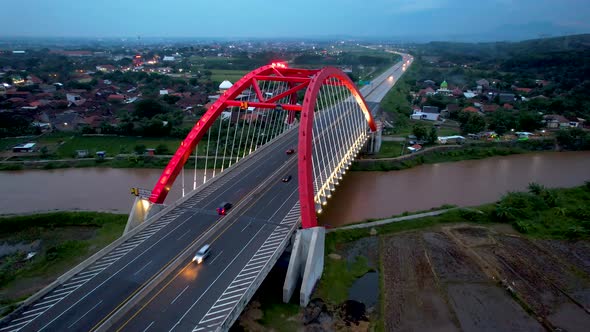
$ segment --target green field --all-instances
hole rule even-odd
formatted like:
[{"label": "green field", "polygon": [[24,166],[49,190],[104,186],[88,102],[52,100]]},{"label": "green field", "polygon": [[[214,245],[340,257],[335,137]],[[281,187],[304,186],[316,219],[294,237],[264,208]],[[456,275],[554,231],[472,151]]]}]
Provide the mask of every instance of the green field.
[{"label": "green field", "polygon": [[22,300],[49,284],[62,274],[115,240],[121,236],[127,219],[127,215],[91,212],[57,212],[52,213],[13,217],[0,217],[0,242],[10,245],[20,243],[24,244],[39,243],[34,249],[36,254],[31,260],[25,260],[26,251],[17,251],[4,256],[0,262],[0,306],[4,306],[0,316],[14,309],[14,303]]},{"label": "green field", "polygon": [[392,158],[401,156],[405,151],[403,151],[404,145],[405,147],[405,142],[386,141],[382,141],[381,148],[379,152],[375,157],[378,158]]},{"label": "green field", "polygon": [[232,70],[216,69],[212,69],[211,71],[212,73],[211,80],[215,82],[221,82],[225,80],[229,80],[230,82],[234,83],[245,75],[248,71],[244,70]]}]

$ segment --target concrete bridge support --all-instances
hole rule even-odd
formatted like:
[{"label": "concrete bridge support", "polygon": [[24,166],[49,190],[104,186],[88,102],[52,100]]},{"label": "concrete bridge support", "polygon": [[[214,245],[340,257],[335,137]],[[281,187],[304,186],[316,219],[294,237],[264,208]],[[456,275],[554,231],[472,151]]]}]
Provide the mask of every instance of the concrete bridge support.
[{"label": "concrete bridge support", "polygon": [[166,206],[159,204],[152,204],[149,200],[136,197],[129,215],[127,223],[123,234],[126,234],[133,229],[158,212],[162,210]]},{"label": "concrete bridge support", "polygon": [[285,303],[289,302],[300,280],[301,280],[300,295],[300,306],[305,307],[309,302],[311,294],[323,271],[324,257],[325,227],[313,227],[315,228],[302,229],[297,231],[283,288],[283,300]]}]

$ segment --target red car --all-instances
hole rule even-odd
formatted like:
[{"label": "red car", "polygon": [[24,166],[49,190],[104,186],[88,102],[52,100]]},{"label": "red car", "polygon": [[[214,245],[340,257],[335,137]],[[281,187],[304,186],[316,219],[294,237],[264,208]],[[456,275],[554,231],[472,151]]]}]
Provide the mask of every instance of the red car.
[{"label": "red car", "polygon": [[286,149],[286,154],[288,154],[289,155],[294,153],[296,151],[293,149],[288,149],[287,151]]}]

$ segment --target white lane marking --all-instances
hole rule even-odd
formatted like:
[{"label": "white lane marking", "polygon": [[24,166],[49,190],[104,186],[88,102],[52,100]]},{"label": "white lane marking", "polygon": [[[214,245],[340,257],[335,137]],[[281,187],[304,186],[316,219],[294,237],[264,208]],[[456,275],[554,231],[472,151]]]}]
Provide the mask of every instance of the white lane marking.
[{"label": "white lane marking", "polygon": [[276,250],[276,248],[264,248],[266,249],[259,250],[256,254],[256,255],[261,254],[268,252],[272,252]]},{"label": "white lane marking", "polygon": [[76,275],[76,276],[70,279],[69,280],[69,281],[82,280],[87,280],[91,279],[94,275],[90,276],[91,275]]},{"label": "white lane marking", "polygon": [[210,319],[204,320],[203,320],[198,324],[202,324],[208,322],[209,322],[220,319],[220,318],[224,318],[226,316],[224,315],[220,315],[222,316],[218,316]]},{"label": "white lane marking", "polygon": [[258,262],[262,264],[255,264],[251,266],[246,265],[244,269],[240,272],[250,271],[251,270],[261,269],[265,264],[265,262]]},{"label": "white lane marking", "polygon": [[242,229],[241,233],[242,232],[248,228],[252,222],[250,222]]},{"label": "white lane marking", "polygon": [[151,260],[141,268],[134,273],[134,275],[136,275],[140,272],[150,264],[152,263],[152,260]]},{"label": "white lane marking", "polygon": [[43,313],[44,312],[39,312],[37,313],[31,314],[24,317],[20,317],[11,321],[11,323],[15,323],[19,321],[26,320],[30,321],[34,319],[34,318],[31,317],[35,317],[35,318]]},{"label": "white lane marking", "polygon": [[71,291],[67,294],[63,293],[50,295],[51,296],[47,296],[43,299],[55,298],[53,297],[61,296],[61,298],[59,299],[61,299],[67,296],[68,295],[70,295],[68,294],[74,291]]},{"label": "white lane marking", "polygon": [[[30,320],[28,321],[21,322],[17,324],[13,324],[6,327],[0,329],[0,331],[5,330],[7,330],[23,324],[25,325],[30,322]],[[9,331],[11,332],[14,331],[18,331],[22,326],[21,327],[14,330]]]},{"label": "white lane marking", "polygon": [[30,316],[30,313],[37,312],[37,311],[45,309],[50,307],[54,305],[52,304],[50,304],[48,305],[34,309],[29,310],[25,311],[21,314],[21,317]]},{"label": "white lane marking", "polygon": [[[242,288],[239,288],[235,290],[229,291],[226,290],[222,295],[223,296],[234,293],[241,291],[243,291],[249,287],[249,285],[248,284],[244,284]],[[215,303],[222,301],[224,301],[227,299],[222,299],[224,300],[219,300]]]},{"label": "white lane marking", "polygon": [[187,233],[189,232],[186,232],[184,233],[179,237],[176,239],[179,240],[189,234]]},{"label": "white lane marking", "polygon": [[232,308],[224,308],[226,309],[222,309],[211,313],[207,313],[206,317],[207,316],[212,315],[227,311],[231,309]]},{"label": "white lane marking", "polygon": [[170,304],[173,304],[184,292],[188,289],[189,285],[187,285],[173,300]]},{"label": "white lane marking", "polygon": [[143,331],[144,332],[148,330],[155,322],[156,321],[152,321]]},{"label": "white lane marking", "polygon": [[74,322],[70,325],[69,324],[68,328],[72,328],[72,326],[73,326],[77,323],[85,316],[93,310],[103,302],[103,300],[100,300],[98,303],[89,310],[83,315],[81,316]]},{"label": "white lane marking", "polygon": [[212,264],[216,259],[222,255],[223,251],[223,250],[219,252],[213,259],[209,264]]},{"label": "white lane marking", "polygon": [[237,283],[234,285],[227,288],[226,291],[232,288],[240,287],[241,286],[251,284],[251,282],[245,282],[241,283]]},{"label": "white lane marking", "polygon": [[74,285],[78,285],[78,286],[85,282],[86,282],[86,280],[82,280],[74,281],[71,280],[67,283],[63,284],[64,287],[68,287]]},{"label": "white lane marking", "polygon": [[44,297],[43,302],[38,303],[32,306],[34,307],[49,303],[57,301],[61,300],[59,299],[61,298],[53,299],[48,301],[47,302],[45,298]]},{"label": "white lane marking", "polygon": [[[77,301],[69,307],[63,311],[49,322],[39,329],[38,331],[42,331],[62,316],[67,312],[77,305],[104,284],[110,280],[119,273],[133,263],[143,255],[140,254],[126,264],[114,273],[108,278],[99,284],[93,289],[89,291],[82,297]],[[177,229],[183,225],[194,216],[196,212],[195,213],[186,218],[183,222],[179,223],[176,227],[169,231],[168,235],[173,232]],[[146,252],[158,244],[158,243],[167,238],[168,237],[164,236],[148,247],[144,252]]]},{"label": "white lane marking", "polygon": [[243,282],[247,280],[250,280],[249,282],[253,282],[251,280],[252,279],[257,277],[257,275],[255,275],[245,278],[239,278],[239,279],[237,278],[233,281],[238,282]]},{"label": "white lane marking", "polygon": [[241,273],[236,277],[243,277],[248,275],[255,274],[259,273],[259,271],[250,271],[252,272],[245,273]]},{"label": "white lane marking", "polygon": [[199,297],[189,308],[176,323],[170,330],[171,331],[175,329],[186,316],[200,300],[209,290],[217,281],[223,274],[233,263],[248,246],[264,228],[264,226],[258,230],[254,236],[252,236],[250,240],[246,243],[242,249],[218,276],[209,286]]},{"label": "white lane marking", "polygon": [[270,258],[272,257],[272,253],[271,255],[265,256],[267,255],[251,259],[251,262],[266,261]]},{"label": "white lane marking", "polygon": [[239,299],[229,302],[221,304],[216,305],[210,308],[213,309],[229,305],[232,305],[239,301]]}]

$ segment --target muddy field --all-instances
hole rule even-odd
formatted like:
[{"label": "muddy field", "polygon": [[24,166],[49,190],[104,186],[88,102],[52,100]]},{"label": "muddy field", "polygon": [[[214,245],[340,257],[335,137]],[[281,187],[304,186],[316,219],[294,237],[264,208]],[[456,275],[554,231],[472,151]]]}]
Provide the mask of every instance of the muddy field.
[{"label": "muddy field", "polygon": [[460,225],[430,231],[414,232],[381,237],[381,255],[383,270],[384,313],[385,329],[391,331],[538,331],[548,330],[590,331],[590,294],[590,249],[587,243],[571,243],[559,241],[528,240],[499,228],[488,228]]}]

